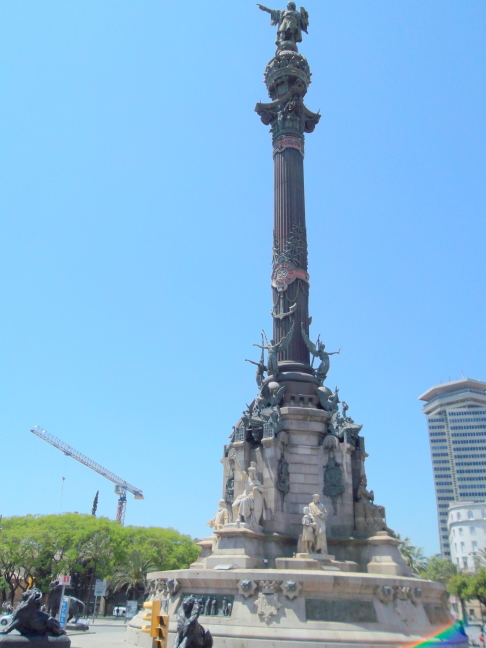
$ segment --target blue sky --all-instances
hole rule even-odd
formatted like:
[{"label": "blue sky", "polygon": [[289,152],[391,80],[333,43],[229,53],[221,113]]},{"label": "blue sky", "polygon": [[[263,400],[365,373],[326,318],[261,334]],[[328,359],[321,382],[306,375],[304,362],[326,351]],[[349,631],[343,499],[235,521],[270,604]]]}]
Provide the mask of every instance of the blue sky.
[{"label": "blue sky", "polygon": [[[255,395],[253,367],[243,360],[252,356],[261,328],[270,329],[270,272],[273,206],[273,176],[270,136],[252,109],[266,94],[262,73],[274,50],[275,31],[253,2],[184,3],[183,8],[154,0],[50,1],[0,1],[1,103],[0,210],[2,222],[0,352],[3,381],[0,433],[2,515],[61,512],[61,480],[66,476],[62,510],[89,512],[96,489],[100,491],[99,513],[114,518],[117,503],[111,484],[28,433],[33,424],[42,426],[144,491],[145,501],[128,501],[127,524],[170,526],[202,538],[221,494],[221,449],[245,404]],[[433,554],[438,548],[434,495],[425,421],[417,397],[430,386],[462,375],[485,380],[484,318],[486,6],[482,0],[348,0],[338,3],[306,1],[312,25],[300,49],[311,65],[313,80],[305,103],[323,116],[317,130],[307,140],[305,165],[313,337],[320,333],[331,351],[342,347],[341,355],[333,358],[328,383],[339,386],[355,420],[364,424],[369,484],[387,510],[388,524]]]}]

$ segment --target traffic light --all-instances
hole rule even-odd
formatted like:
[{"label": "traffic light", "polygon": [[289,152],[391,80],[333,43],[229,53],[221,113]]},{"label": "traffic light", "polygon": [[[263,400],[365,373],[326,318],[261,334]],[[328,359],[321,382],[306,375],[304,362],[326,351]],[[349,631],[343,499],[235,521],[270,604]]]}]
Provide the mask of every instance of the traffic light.
[{"label": "traffic light", "polygon": [[169,621],[169,615],[165,614],[161,614],[161,600],[155,600],[153,601],[144,603],[143,606],[146,609],[151,610],[151,613],[147,613],[142,616],[143,620],[150,621],[150,625],[143,626],[141,631],[148,633],[154,640],[155,648],[167,648],[168,631]]},{"label": "traffic light", "polygon": [[154,640],[157,644],[157,648],[167,648],[168,635],[169,629],[169,614],[160,614],[159,616],[158,633],[158,637]]},{"label": "traffic light", "polygon": [[142,626],[142,631],[148,633],[153,638],[158,638],[158,624],[161,606],[161,601],[156,599],[150,602],[144,602],[142,606],[146,609],[151,610],[151,613],[147,613],[143,614],[142,619],[146,621],[150,621],[150,625]]}]

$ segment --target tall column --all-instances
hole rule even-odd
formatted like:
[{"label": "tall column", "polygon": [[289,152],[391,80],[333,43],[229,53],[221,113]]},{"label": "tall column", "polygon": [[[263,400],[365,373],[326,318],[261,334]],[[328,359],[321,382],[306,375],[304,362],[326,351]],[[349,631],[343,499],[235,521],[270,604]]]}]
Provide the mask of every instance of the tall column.
[{"label": "tall column", "polygon": [[311,74],[306,58],[297,52],[295,45],[293,49],[279,49],[265,70],[265,81],[272,103],[258,103],[255,109],[264,124],[271,126],[274,163],[274,234],[272,283],[273,305],[273,338],[277,344],[288,334],[293,324],[294,328],[293,336],[286,350],[279,354],[279,361],[286,360],[309,364],[309,352],[301,335],[301,322],[308,334],[309,324],[308,302],[309,292],[309,277],[307,271],[307,242],[305,216],[304,173],[303,167],[305,134],[313,131],[321,116],[306,109],[303,99],[307,91]]}]

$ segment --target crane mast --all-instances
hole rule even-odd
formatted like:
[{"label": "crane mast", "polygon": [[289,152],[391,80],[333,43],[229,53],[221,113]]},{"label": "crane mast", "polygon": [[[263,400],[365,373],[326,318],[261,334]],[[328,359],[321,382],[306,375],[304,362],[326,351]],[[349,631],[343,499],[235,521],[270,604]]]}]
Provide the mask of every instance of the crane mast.
[{"label": "crane mast", "polygon": [[51,434],[39,426],[36,426],[29,431],[63,452],[67,456],[69,456],[101,475],[115,484],[115,492],[118,496],[118,501],[116,519],[120,524],[124,524],[127,501],[127,492],[133,493],[135,499],[144,499],[142,490],[129,483],[78,451],[57,437]]}]

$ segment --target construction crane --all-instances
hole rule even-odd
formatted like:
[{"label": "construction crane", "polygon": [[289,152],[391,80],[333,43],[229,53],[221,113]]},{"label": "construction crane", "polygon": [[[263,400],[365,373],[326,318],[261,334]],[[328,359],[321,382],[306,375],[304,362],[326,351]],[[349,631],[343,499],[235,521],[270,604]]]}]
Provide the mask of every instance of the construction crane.
[{"label": "construction crane", "polygon": [[120,524],[124,524],[127,501],[127,492],[131,492],[134,496],[134,498],[139,500],[144,499],[144,497],[141,489],[137,488],[95,462],[55,436],[38,426],[36,426],[29,431],[61,451],[67,456],[69,456],[88,467],[115,484],[115,492],[118,496],[118,501],[116,519]]}]

